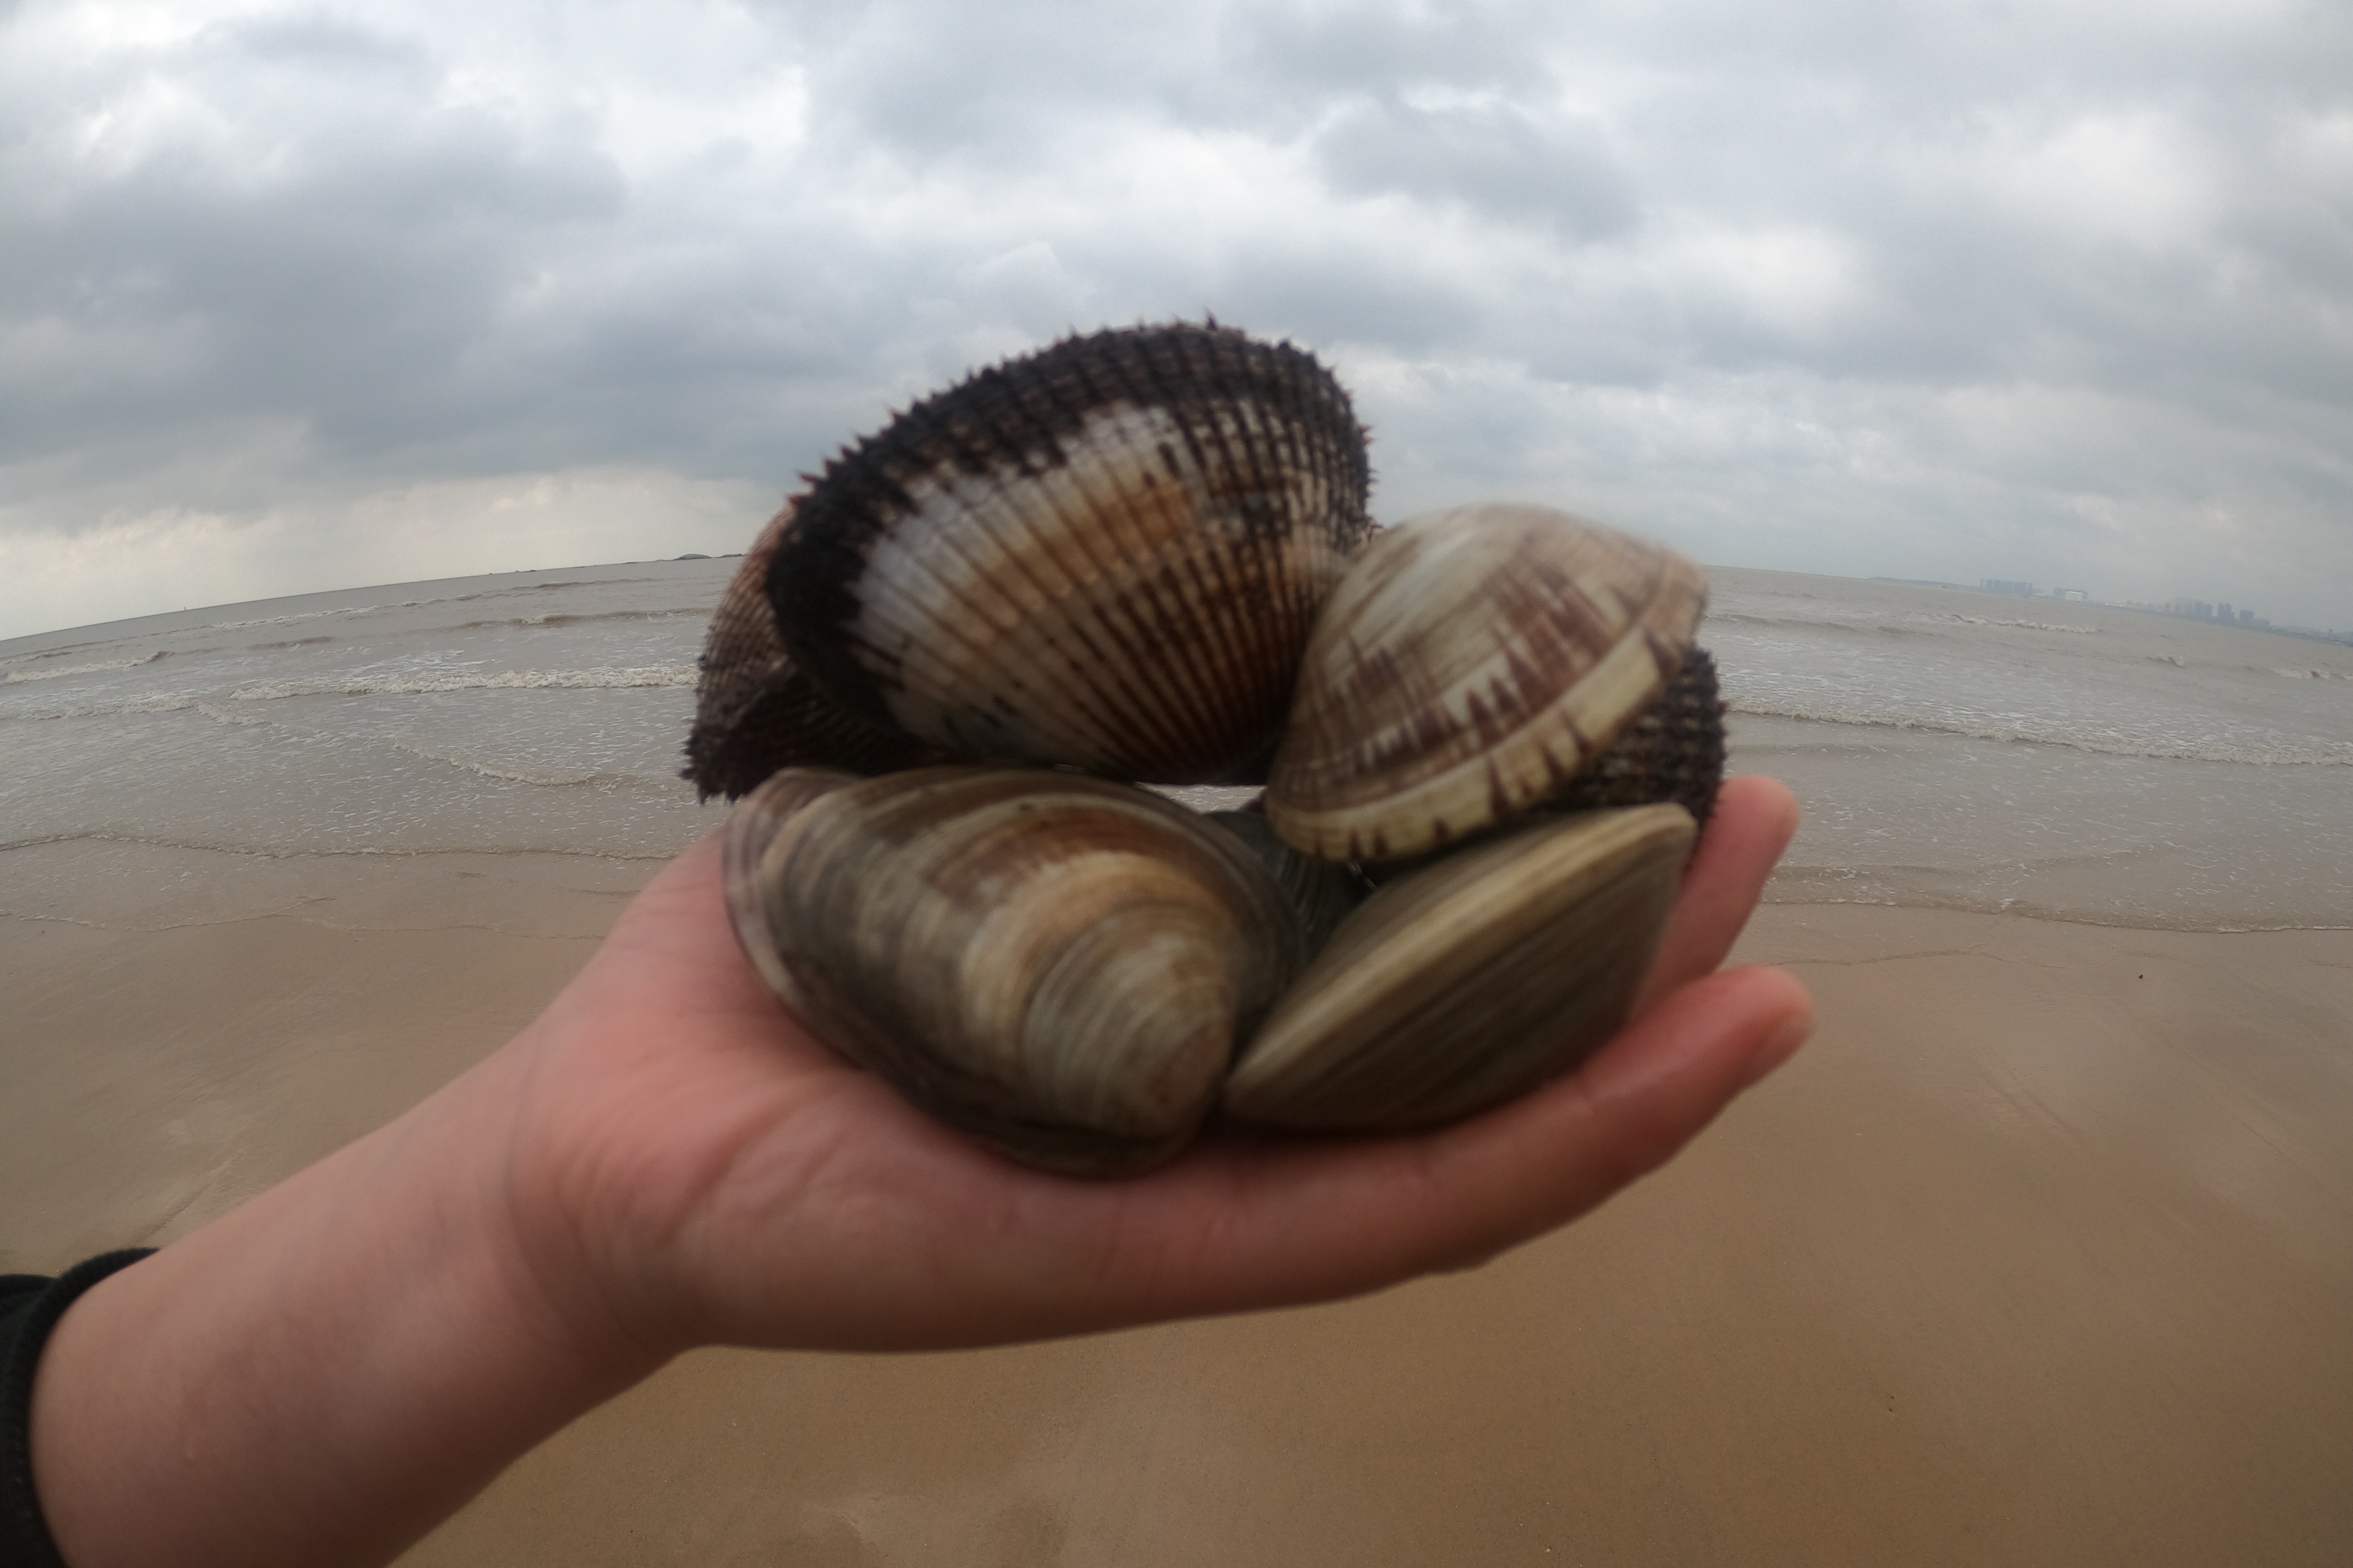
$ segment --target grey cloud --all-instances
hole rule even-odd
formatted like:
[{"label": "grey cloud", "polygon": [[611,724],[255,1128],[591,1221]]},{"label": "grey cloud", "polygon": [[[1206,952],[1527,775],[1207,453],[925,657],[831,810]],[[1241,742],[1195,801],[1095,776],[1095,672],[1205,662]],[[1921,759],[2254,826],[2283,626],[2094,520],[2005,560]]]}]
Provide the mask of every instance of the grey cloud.
[{"label": "grey cloud", "polygon": [[[902,0],[678,13],[679,37],[545,62],[478,58],[472,36],[431,18],[362,25],[325,6],[0,75],[0,464],[53,528],[150,504],[297,505],[308,488],[630,464],[777,489],[904,400],[983,360],[1103,322],[1217,314],[1324,351],[1359,377],[1388,498],[1586,489],[1630,515],[1679,516],[1727,561],[1744,539],[1782,564],[1954,576],[1968,539],[2003,541],[1992,575],[2093,559],[2086,506],[2141,519],[2152,573],[2206,505],[2261,512],[2299,541],[2342,535],[2353,427],[2353,28],[2342,8],[2024,7],[1810,0],[1797,4],[964,5]],[[213,132],[92,153],[75,128],[136,109],[157,83],[197,109]],[[2303,574],[2308,596],[2353,597],[2353,541]],[[656,156],[615,103],[636,92],[685,141]],[[486,64],[520,73],[509,95],[460,90]],[[0,6],[0,56],[34,13]]]},{"label": "grey cloud", "polygon": [[[601,155],[562,141],[533,141],[481,111],[430,108],[438,68],[419,47],[352,27],[312,21],[208,30],[162,68],[249,143],[230,158],[180,145],[158,149],[116,177],[88,182],[16,218],[1,287],[9,316],[41,320],[67,344],[65,374],[16,388],[5,451],[22,456],[99,429],[297,413],[329,457],[364,459],[432,442],[487,416],[498,398],[471,362],[516,289],[550,251],[617,210],[618,182]],[[73,374],[72,340],[129,334],[186,344],[171,374],[152,380]]]},{"label": "grey cloud", "polygon": [[1315,138],[1318,157],[1334,188],[1346,195],[1401,193],[1441,208],[1459,204],[1508,226],[1537,220],[1573,240],[1606,237],[1627,231],[1637,216],[1632,193],[1602,134],[1589,120],[1572,117],[1549,123],[1514,103],[1487,103],[1425,109],[1398,101],[1375,100],[1345,108]]},{"label": "grey cloud", "polygon": [[1526,93],[1544,89],[1549,80],[1539,58],[1548,34],[1557,36],[1561,21],[1539,5],[1373,4],[1329,5],[1271,5],[1232,14],[1232,58],[1254,89],[1341,99],[1367,91],[1391,97],[1419,87]]}]

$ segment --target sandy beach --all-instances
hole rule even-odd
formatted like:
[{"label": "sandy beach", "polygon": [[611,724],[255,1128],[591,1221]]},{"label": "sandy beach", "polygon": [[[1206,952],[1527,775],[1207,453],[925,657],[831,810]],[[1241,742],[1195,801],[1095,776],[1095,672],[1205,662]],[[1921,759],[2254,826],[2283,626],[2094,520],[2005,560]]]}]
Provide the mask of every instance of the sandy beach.
[{"label": "sandy beach", "polygon": [[[1338,1306],[998,1352],[892,1359],[706,1352],[691,1356],[538,1449],[403,1560],[411,1565],[1252,1563],[2341,1563],[2353,1546],[2353,931],[2160,931],[1953,910],[1796,903],[1764,909],[1738,956],[1792,965],[1816,992],[1822,1028],[1809,1050],[1672,1165],[1587,1222],[1477,1270]],[[0,905],[0,979],[13,1003],[0,1054],[13,1089],[0,1115],[0,1265],[52,1271],[105,1246],[167,1241],[418,1099],[526,1021],[579,963],[653,860],[571,855],[266,856],[87,841],[16,848]]]}]

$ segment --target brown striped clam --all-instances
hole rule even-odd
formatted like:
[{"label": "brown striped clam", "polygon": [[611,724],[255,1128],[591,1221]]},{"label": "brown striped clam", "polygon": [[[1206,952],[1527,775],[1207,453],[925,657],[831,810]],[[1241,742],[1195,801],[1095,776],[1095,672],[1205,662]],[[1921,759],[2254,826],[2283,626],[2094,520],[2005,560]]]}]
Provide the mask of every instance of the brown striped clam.
[{"label": "brown striped clam", "polygon": [[[1567,1070],[1623,1025],[1723,765],[1713,667],[1692,642],[1706,594],[1697,569],[1664,548],[1541,508],[1476,506],[1370,529],[1365,440],[1345,393],[1308,354],[1210,325],[1103,331],[996,367],[918,405],[827,467],[748,553],[711,633],[688,774],[708,794],[746,795],[729,826],[727,892],[737,930],[765,978],[814,1032],[954,1127],[1029,1164],[1094,1174],[1138,1171],[1173,1156],[1209,1116],[1295,1130],[1396,1130],[1467,1116]],[[1136,785],[1266,780],[1264,816],[1201,816]]]},{"label": "brown striped clam", "polygon": [[845,1056],[885,1076],[917,1104],[981,1142],[1034,1163],[1099,1173],[1151,1166],[1178,1151],[1216,1101],[1235,1050],[1300,969],[1304,942],[1282,891],[1238,837],[1149,792],[1078,773],[987,765],[944,765],[864,778],[814,769],[777,773],[738,807],[729,843],[731,910],[765,976],[807,1025]]}]

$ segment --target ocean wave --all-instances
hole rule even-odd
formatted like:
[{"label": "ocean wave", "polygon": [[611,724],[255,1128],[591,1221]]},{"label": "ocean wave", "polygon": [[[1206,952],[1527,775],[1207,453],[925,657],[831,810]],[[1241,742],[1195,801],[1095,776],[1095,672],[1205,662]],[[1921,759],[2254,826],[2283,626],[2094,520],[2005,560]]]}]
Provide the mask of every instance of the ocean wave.
[{"label": "ocean wave", "polygon": [[502,585],[469,593],[330,607],[252,619],[208,623],[204,630],[225,630],[290,625],[320,618],[367,615],[387,610],[419,608],[438,605],[468,603],[523,594],[591,586],[610,587],[648,581],[644,578],[617,578],[609,579],[568,579],[541,583]]},{"label": "ocean wave", "polygon": [[0,721],[48,721],[132,714],[178,711],[198,707],[199,699],[192,694],[182,693],[164,696],[78,704],[47,708],[28,708],[9,711],[0,710]]},{"label": "ocean wave", "polygon": [[470,621],[458,625],[450,629],[459,631],[512,626],[535,628],[568,626],[611,621],[644,621],[691,617],[704,620],[711,613],[708,607],[681,607],[659,610],[628,610],[567,613],[561,612]]},{"label": "ocean wave", "polygon": [[393,748],[420,758],[484,777],[547,787],[616,786],[653,783],[667,788],[672,776],[667,773],[651,782],[642,775],[601,769],[549,770],[530,768],[518,763],[496,762],[452,751],[442,750],[396,736],[385,738]]},{"label": "ocean wave", "polygon": [[240,688],[219,699],[195,691],[0,711],[0,722],[20,721],[57,721],[195,710],[219,721],[245,724],[270,721],[260,718],[240,716],[218,706],[219,702],[257,703],[294,697],[396,695],[480,689],[617,689],[695,686],[700,675],[693,665],[518,671],[368,678],[363,677],[276,682]]},{"label": "ocean wave", "polygon": [[446,599],[432,602],[467,603],[528,594],[586,587],[608,588],[650,583],[658,579],[641,575],[628,577],[566,579],[537,583],[505,584],[449,596]]},{"label": "ocean wave", "polygon": [[1954,622],[1977,626],[2004,626],[2067,634],[2094,636],[2105,635],[2105,628],[2012,618],[1974,616],[1953,612],[1944,612],[1933,616],[1925,616],[1920,618]]},{"label": "ocean wave", "polygon": [[72,676],[131,668],[156,662],[168,657],[168,650],[161,650],[141,657],[69,666],[52,669],[9,670],[5,679],[7,684],[31,683]]},{"label": "ocean wave", "polygon": [[229,630],[291,625],[320,618],[372,614],[382,610],[417,607],[443,601],[434,600],[409,600],[369,605],[340,606],[306,612],[297,612],[280,616],[234,621],[208,623],[203,630]]},{"label": "ocean wave", "polygon": [[1746,626],[1807,631],[1824,631],[1896,636],[1941,636],[1947,626],[2007,627],[2082,636],[2105,636],[2107,628],[2015,618],[1979,616],[1953,612],[1905,613],[1898,620],[1845,619],[1827,615],[1778,615],[1716,609],[1707,615],[1709,625]]},{"label": "ocean wave", "polygon": [[1713,626],[1752,626],[1804,631],[1859,632],[1912,630],[1883,623],[1859,623],[1821,616],[1778,616],[1748,612],[1711,609],[1706,616],[1706,625]]},{"label": "ocean wave", "polygon": [[[2217,915],[2149,907],[2100,908],[2065,900],[2047,900],[1955,891],[1874,889],[1850,892],[1837,879],[1793,874],[1787,868],[1777,871],[1759,900],[1765,904],[1787,907],[1837,905],[2001,915],[2044,921],[2117,929],[2232,933],[2353,930],[2344,910],[2295,910],[2283,913]],[[1807,959],[1788,961],[1803,965]]]},{"label": "ocean wave", "polygon": [[[512,584],[450,596],[447,602],[463,603],[527,593],[542,592],[596,585],[609,585],[585,579],[569,579],[542,583]],[[641,578],[608,580],[612,583],[630,583],[645,581]]]},{"label": "ocean wave", "polygon": [[258,712],[235,712],[223,708],[216,702],[200,699],[191,703],[195,710],[204,716],[219,722],[243,727],[271,727],[272,721],[269,717]]},{"label": "ocean wave", "polygon": [[239,841],[229,837],[211,838],[146,834],[96,828],[0,839],[0,853],[65,844],[91,843],[203,852],[275,860],[332,858],[381,858],[390,859],[420,859],[444,856],[505,858],[545,857],[620,862],[665,861],[685,846],[644,848],[543,842],[475,843],[453,842],[406,846],[280,845]]},{"label": "ocean wave", "polygon": [[2353,766],[2353,744],[2339,742],[2275,745],[2115,739],[2039,731],[2018,726],[1897,717],[1736,698],[1729,705],[1731,712],[1858,727],[1870,727],[1951,735],[1991,742],[2056,745],[2092,753],[2150,760],[2212,762],[2260,766]]},{"label": "ocean wave", "polygon": [[309,680],[290,680],[240,688],[228,694],[228,700],[247,702],[323,695],[411,694],[478,689],[619,689],[695,686],[700,675],[693,666],[656,666],[650,667],[460,673],[380,678],[355,677]]}]

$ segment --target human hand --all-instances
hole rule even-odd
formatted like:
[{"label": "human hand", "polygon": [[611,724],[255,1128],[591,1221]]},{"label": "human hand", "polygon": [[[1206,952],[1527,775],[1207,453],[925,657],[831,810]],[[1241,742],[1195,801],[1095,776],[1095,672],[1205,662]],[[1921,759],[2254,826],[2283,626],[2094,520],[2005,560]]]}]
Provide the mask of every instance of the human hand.
[{"label": "human hand", "polygon": [[1795,980],[1769,969],[1715,974],[1797,825],[1796,802],[1772,780],[1730,780],[1692,864],[1632,1025],[1570,1077],[1466,1123],[1424,1134],[1372,1139],[1275,1139],[1212,1132],[1168,1168],[1132,1181],[1084,1182],[1024,1170],[966,1142],[823,1047],[765,989],[740,952],[723,903],[716,837],[684,854],[644,889],[587,967],[512,1049],[531,1059],[507,1166],[517,1244],[559,1310],[586,1336],[653,1356],[703,1342],[865,1349],[935,1348],[1012,1341],[1344,1296],[1486,1258],[1584,1213],[1667,1158],[1805,1037],[1811,1010]]},{"label": "human hand", "polygon": [[384,1563],[531,1445],[694,1343],[910,1350],[1010,1341],[1342,1296],[1479,1260],[1584,1213],[1668,1156],[1803,1039],[1810,1009],[1794,980],[1768,969],[1715,973],[1795,826],[1796,805],[1776,783],[1730,781],[1684,882],[1633,1024],[1570,1077],[1465,1123],[1417,1136],[1345,1141],[1211,1135],[1159,1173],[1125,1182],[1082,1182],[1017,1168],[940,1127],[807,1036],[755,978],[727,922],[714,837],[674,861],[637,899],[583,972],[524,1033],[417,1107],[91,1289],[57,1324],[35,1384],[33,1468],[49,1525],[69,1560],[94,1565],[163,1561],[259,1568]]}]

